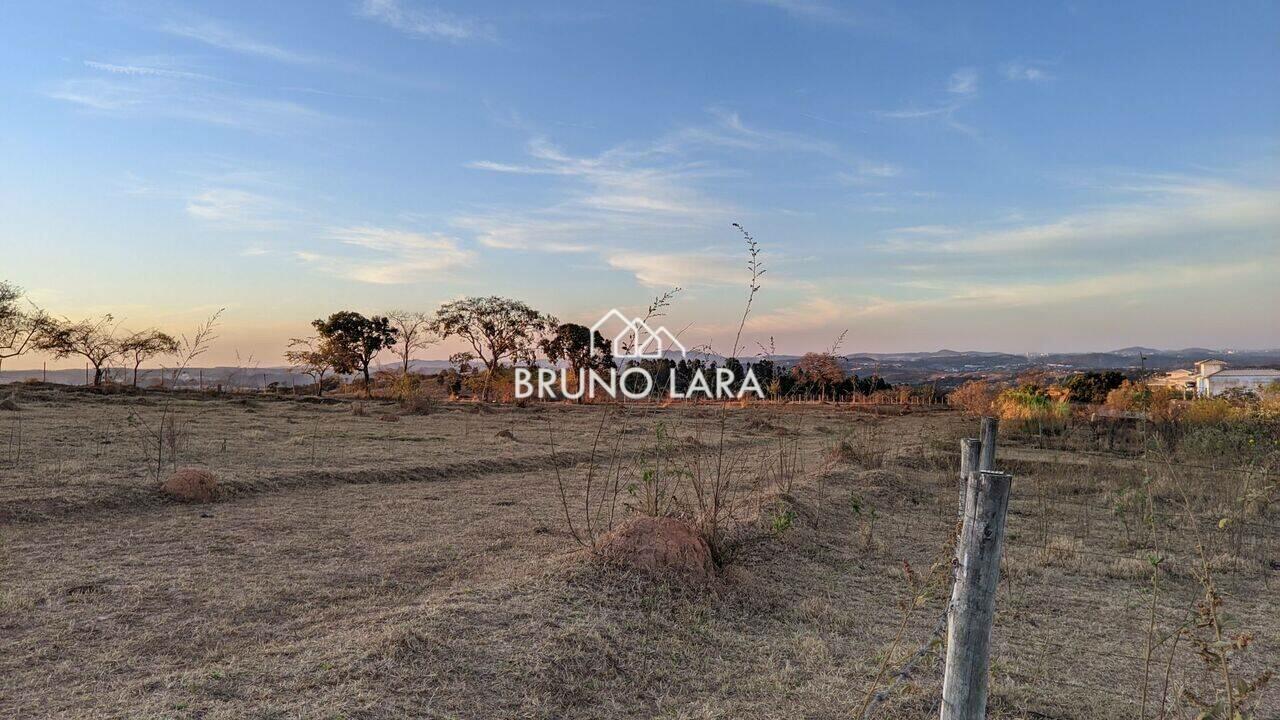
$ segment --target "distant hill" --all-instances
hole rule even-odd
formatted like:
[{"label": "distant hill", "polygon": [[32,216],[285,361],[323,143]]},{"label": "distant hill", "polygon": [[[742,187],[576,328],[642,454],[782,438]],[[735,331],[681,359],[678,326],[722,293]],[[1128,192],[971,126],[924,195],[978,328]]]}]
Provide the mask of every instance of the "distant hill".
[{"label": "distant hill", "polygon": [[1141,355],[1152,355],[1161,352],[1156,349],[1138,346],[1134,346],[1111,351],[1111,354],[1127,357],[1138,357]]},{"label": "distant hill", "polygon": [[[1190,369],[1195,361],[1208,358],[1219,358],[1237,367],[1280,367],[1280,349],[1262,350],[1214,350],[1203,348],[1164,350],[1134,346],[1106,352],[1058,353],[1027,355],[982,351],[957,351],[946,349],[928,352],[884,353],[853,353],[841,356],[840,361],[846,372],[864,376],[876,374],[893,383],[957,382],[976,377],[1008,377],[1041,366],[1059,373],[1093,370],[1163,371],[1181,368]],[[311,379],[282,367],[239,368],[222,366],[188,369],[181,384],[188,387],[260,388],[274,383],[284,387],[309,384]],[[85,384],[87,375],[83,369],[48,370],[47,381],[65,384]],[[40,369],[30,370],[6,370],[0,373],[0,384],[45,378]],[[447,360],[413,360],[410,368],[417,373],[433,374],[451,366]],[[725,357],[715,354],[691,352],[686,356],[723,366]],[[770,359],[782,367],[791,367],[800,360],[800,355],[774,355]],[[160,370],[144,370],[140,375],[140,385],[160,375]],[[387,362],[377,365],[378,370],[398,370],[398,363]],[[739,357],[744,364],[760,360],[755,354]],[[117,373],[118,380],[128,382],[129,373]],[[680,353],[667,353],[668,358],[679,359]]]}]

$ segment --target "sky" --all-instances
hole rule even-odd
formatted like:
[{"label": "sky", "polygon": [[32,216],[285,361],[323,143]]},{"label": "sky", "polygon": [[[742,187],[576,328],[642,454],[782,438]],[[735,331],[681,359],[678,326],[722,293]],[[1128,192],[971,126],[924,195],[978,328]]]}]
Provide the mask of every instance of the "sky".
[{"label": "sky", "polygon": [[[687,342],[727,351],[743,313],[749,277],[739,222],[758,239],[766,269],[742,343],[783,353],[830,349],[846,330],[840,353],[949,349],[1024,352],[1105,350],[1126,346],[1280,348],[1280,4],[1262,2],[843,3],[825,0],[690,0],[682,2],[446,2],[379,0],[178,3],[174,2],[19,0],[0,4],[0,274],[54,314],[77,318],[111,312],[126,330],[155,326],[180,334],[223,307],[219,340],[204,362],[278,364],[288,338],[307,335],[310,320],[337,311],[425,310],[467,295],[508,295],[565,320],[589,325],[611,307],[639,314],[656,294],[682,287],[663,322]],[[446,357],[457,344],[444,342],[423,357]]]}]

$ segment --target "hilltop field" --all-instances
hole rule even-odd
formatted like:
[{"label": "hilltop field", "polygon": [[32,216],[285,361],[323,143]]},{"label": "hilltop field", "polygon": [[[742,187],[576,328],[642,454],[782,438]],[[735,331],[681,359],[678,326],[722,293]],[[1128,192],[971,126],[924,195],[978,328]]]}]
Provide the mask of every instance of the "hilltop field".
[{"label": "hilltop field", "polygon": [[[936,716],[942,669],[936,630],[946,602],[957,508],[958,440],[977,432],[977,420],[945,407],[863,407],[839,404],[506,405],[436,402],[411,413],[389,402],[160,393],[113,394],[29,384],[0,387],[0,542],[0,717],[27,718],[915,718]],[[992,718],[1190,717],[1228,695],[1256,718],[1280,717],[1280,682],[1265,677],[1280,665],[1280,448],[1273,433],[1169,447],[1144,425],[1107,433],[1085,426],[1033,431],[1005,423],[996,466],[1015,475],[991,666]],[[719,488],[714,570],[708,576],[656,575],[604,557],[609,533],[637,516],[705,517],[706,488]],[[214,502],[179,502],[159,489],[175,468],[202,468],[217,480]],[[1212,624],[1196,602],[1214,598]],[[1207,661],[1204,648],[1216,648],[1226,661]]]}]

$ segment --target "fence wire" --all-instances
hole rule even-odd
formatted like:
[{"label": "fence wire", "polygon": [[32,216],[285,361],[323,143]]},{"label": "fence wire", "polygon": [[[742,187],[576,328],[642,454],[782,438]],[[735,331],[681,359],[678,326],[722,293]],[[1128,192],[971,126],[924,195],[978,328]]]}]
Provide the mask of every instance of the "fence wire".
[{"label": "fence wire", "polygon": [[[1149,499],[1146,506],[1127,507],[1106,490],[1068,497],[1052,493],[1030,473],[1013,484],[993,638],[991,705],[1023,717],[1158,718],[1198,714],[1195,700],[1225,696],[1221,663],[1205,662],[1192,635],[1212,632],[1197,625],[1197,604],[1204,602],[1206,568],[1221,601],[1220,613],[1235,620],[1224,630],[1227,639],[1275,630],[1255,625],[1276,612],[1270,589],[1279,568],[1280,525],[1262,519],[1228,515],[1219,508],[1162,507]],[[1233,653],[1228,670],[1232,683],[1249,682],[1280,657],[1280,638],[1271,635]],[[1247,699],[1257,718],[1278,717],[1280,692],[1268,684]],[[1234,473],[1238,470],[1146,460],[1179,478],[1190,472]],[[1265,477],[1267,473],[1251,467],[1247,472]],[[1200,475],[1196,482],[1215,482]]]}]

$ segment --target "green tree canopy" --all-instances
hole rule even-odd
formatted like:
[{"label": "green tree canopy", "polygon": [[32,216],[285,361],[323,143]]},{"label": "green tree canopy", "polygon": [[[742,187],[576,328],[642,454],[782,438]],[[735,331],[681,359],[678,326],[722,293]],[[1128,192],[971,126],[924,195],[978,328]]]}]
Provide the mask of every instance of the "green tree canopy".
[{"label": "green tree canopy", "polygon": [[565,323],[558,326],[552,335],[542,340],[540,345],[545,356],[553,362],[565,361],[577,373],[587,369],[604,370],[615,366],[610,345],[599,332],[577,324]]},{"label": "green tree canopy", "polygon": [[555,318],[539,312],[521,301],[494,296],[484,297],[470,297],[444,304],[437,312],[431,329],[442,338],[457,337],[466,340],[491,375],[500,367],[503,360],[532,360],[539,338],[550,333],[557,323]]},{"label": "green tree canopy", "polygon": [[124,338],[120,343],[120,354],[133,365],[132,384],[136,389],[138,382],[138,373],[140,365],[144,362],[154,357],[176,354],[180,348],[179,341],[171,335],[156,329],[149,329],[134,333]]},{"label": "green tree canopy", "polygon": [[393,347],[397,341],[397,331],[392,327],[388,318],[381,316],[366,317],[354,311],[342,311],[331,314],[328,319],[317,319],[312,323],[326,351],[330,353],[334,370],[341,373],[362,372],[366,395],[370,394],[371,386],[370,369],[373,361],[380,351]]}]

